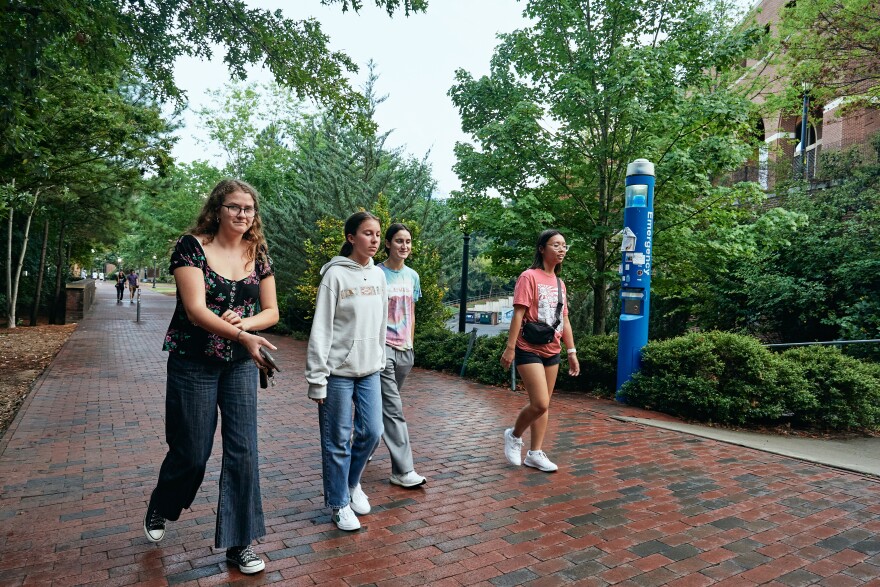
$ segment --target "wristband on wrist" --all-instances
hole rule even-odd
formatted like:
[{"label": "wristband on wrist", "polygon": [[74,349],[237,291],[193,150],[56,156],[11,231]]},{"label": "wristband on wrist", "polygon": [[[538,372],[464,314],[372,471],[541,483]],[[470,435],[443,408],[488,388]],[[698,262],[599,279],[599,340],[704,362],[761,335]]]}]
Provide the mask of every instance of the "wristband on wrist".
[{"label": "wristband on wrist", "polygon": [[241,342],[240,341],[240,339],[241,335],[245,332],[242,330],[240,330],[237,334],[235,341],[237,343]]},{"label": "wristband on wrist", "polygon": [[567,354],[576,354],[577,350],[575,347],[572,347],[567,349]]}]

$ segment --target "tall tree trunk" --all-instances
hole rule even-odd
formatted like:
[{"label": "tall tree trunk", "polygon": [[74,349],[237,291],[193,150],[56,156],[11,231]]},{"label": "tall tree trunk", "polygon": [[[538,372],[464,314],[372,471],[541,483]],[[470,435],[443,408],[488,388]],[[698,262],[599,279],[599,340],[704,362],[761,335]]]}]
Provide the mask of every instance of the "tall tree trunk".
[{"label": "tall tree trunk", "polygon": [[[22,243],[21,250],[19,255],[14,277],[9,305],[9,310],[7,314],[7,322],[9,328],[15,328],[17,321],[16,314],[17,298],[20,284],[20,280],[29,241],[29,234],[32,220],[36,210],[40,193],[38,189],[34,195],[33,202],[27,216]],[[9,251],[11,256],[11,231],[12,227],[10,225]],[[10,219],[12,216],[12,209],[10,209]]]},{"label": "tall tree trunk", "polygon": [[594,242],[595,265],[596,275],[593,287],[593,314],[592,335],[600,335],[605,333],[607,313],[607,280],[605,275],[606,267],[607,242],[604,237],[597,237]]},{"label": "tall tree trunk", "polygon": [[43,282],[45,274],[45,264],[47,253],[47,249],[49,233],[49,221],[47,217],[44,223],[44,227],[39,266],[35,296],[32,305],[30,317],[30,326],[36,326],[38,322],[38,316]]},{"label": "tall tree trunk", "polygon": [[[593,310],[592,335],[598,335],[605,334],[608,307],[607,300],[608,289],[606,272],[607,268],[607,230],[601,230],[593,244],[595,258],[594,265],[596,272],[595,280],[593,286]],[[609,220],[610,192],[607,181],[608,175],[606,167],[600,165],[599,169],[597,226],[602,229],[607,229]]]},{"label": "tall tree trunk", "polygon": [[[12,244],[14,208],[10,205],[8,220],[8,233],[6,257],[6,316],[14,315],[14,309],[11,308],[12,294]],[[7,328],[15,328],[15,321],[7,322]]]},{"label": "tall tree trunk", "polygon": [[64,240],[66,229],[66,222],[62,220],[59,232],[56,262],[56,275],[54,293],[50,311],[49,324],[58,324],[60,319],[59,314],[59,306],[65,270],[63,269],[64,265]]}]

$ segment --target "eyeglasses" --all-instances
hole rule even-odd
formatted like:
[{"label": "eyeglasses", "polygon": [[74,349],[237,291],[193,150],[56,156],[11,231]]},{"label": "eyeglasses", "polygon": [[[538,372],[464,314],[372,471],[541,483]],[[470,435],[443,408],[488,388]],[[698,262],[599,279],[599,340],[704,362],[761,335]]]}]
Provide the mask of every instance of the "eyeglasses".
[{"label": "eyeglasses", "polygon": [[553,243],[548,245],[546,245],[556,251],[566,251],[570,250],[571,246],[566,244]]},{"label": "eyeglasses", "polygon": [[255,215],[256,211],[255,207],[243,207],[236,205],[222,205],[222,207],[226,208],[233,216],[237,216],[243,212],[246,217],[251,217]]}]

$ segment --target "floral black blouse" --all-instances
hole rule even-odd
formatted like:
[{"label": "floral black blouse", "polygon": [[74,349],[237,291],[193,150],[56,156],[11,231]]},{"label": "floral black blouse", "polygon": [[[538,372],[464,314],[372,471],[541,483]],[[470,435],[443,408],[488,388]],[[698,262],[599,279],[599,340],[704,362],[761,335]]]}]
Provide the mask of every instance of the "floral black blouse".
[{"label": "floral black blouse", "polygon": [[[198,267],[204,272],[206,307],[219,316],[231,308],[243,318],[256,315],[259,305],[261,279],[274,275],[270,258],[266,255],[267,262],[256,261],[254,270],[246,278],[236,281],[229,280],[214,272],[207,263],[206,256],[199,240],[194,235],[184,235],[178,241],[172,254],[169,270],[172,274],[177,267]],[[212,333],[193,324],[188,318],[178,290],[176,307],[164,341],[163,350],[177,353],[191,358],[218,361],[232,361],[246,358],[250,356],[246,349],[240,344]]]}]

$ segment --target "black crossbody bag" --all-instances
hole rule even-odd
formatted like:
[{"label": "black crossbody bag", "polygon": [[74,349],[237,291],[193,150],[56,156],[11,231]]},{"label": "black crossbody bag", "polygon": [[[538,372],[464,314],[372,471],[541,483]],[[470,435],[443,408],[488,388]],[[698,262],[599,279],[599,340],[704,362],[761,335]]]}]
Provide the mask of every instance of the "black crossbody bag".
[{"label": "black crossbody bag", "polygon": [[557,304],[555,321],[553,325],[549,325],[543,322],[525,322],[522,327],[522,335],[525,341],[531,344],[540,345],[548,344],[554,340],[556,329],[561,321],[561,315],[563,307],[561,281],[557,275],[558,300]]}]

